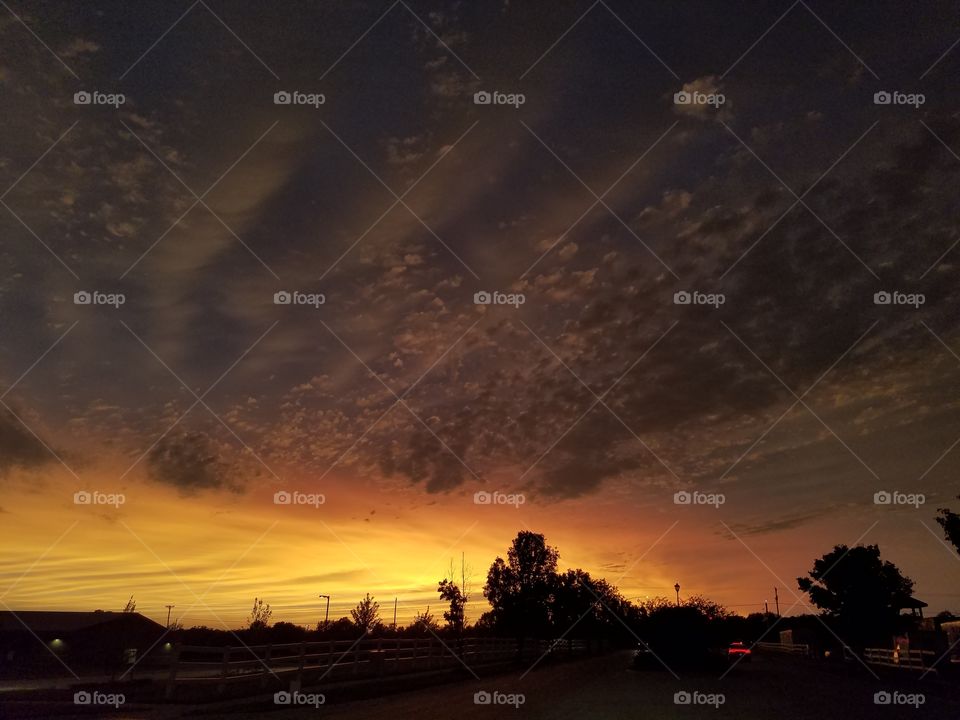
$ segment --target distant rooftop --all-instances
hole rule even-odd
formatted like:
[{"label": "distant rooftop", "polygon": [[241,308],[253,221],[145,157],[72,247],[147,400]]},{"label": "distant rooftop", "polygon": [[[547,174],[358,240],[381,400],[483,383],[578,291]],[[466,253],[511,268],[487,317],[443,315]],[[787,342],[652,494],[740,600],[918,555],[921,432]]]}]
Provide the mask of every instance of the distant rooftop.
[{"label": "distant rooftop", "polygon": [[110,611],[76,612],[66,611],[0,611],[0,631],[21,630],[26,626],[34,632],[61,632],[68,633],[106,623],[117,619],[125,615],[132,616],[154,623],[139,613],[126,613]]}]

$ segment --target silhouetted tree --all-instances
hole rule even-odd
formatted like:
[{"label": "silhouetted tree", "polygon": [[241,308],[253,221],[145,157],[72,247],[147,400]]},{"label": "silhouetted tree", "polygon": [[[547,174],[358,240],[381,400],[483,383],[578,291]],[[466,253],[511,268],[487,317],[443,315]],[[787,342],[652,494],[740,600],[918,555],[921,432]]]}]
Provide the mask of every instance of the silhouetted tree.
[{"label": "silhouetted tree", "polygon": [[413,623],[410,627],[411,631],[420,634],[424,635],[437,632],[439,629],[439,624],[428,606],[424,613],[417,612]]},{"label": "silhouetted tree", "polygon": [[946,539],[954,546],[958,553],[960,553],[960,516],[947,508],[938,508],[939,515],[936,519],[937,523],[942,527]]},{"label": "silhouetted tree", "polygon": [[913,581],[902,574],[893,563],[881,560],[879,546],[872,545],[849,548],[845,545],[837,545],[834,550],[815,561],[809,577],[797,579],[799,588],[809,594],[811,601],[835,622],[840,635],[855,648],[861,649],[871,642],[886,642],[898,628],[898,607],[912,595]]},{"label": "silhouetted tree", "polygon": [[252,630],[261,630],[268,627],[272,616],[272,611],[269,604],[265,603],[262,599],[255,598],[249,618],[249,628]]},{"label": "silhouetted tree", "polygon": [[506,562],[498,556],[489,570],[483,593],[492,606],[493,623],[498,628],[519,635],[541,635],[546,633],[550,625],[550,606],[552,593],[556,582],[556,570],[559,552],[545,543],[544,535],[521,530],[508,550]]},{"label": "silhouetted tree", "polygon": [[438,591],[442,599],[449,604],[449,609],[443,613],[448,628],[455,637],[459,637],[463,631],[465,623],[465,607],[467,600],[460,587],[450,580],[444,579],[438,584]]},{"label": "silhouetted tree", "polygon": [[370,633],[380,624],[379,611],[380,605],[367,593],[364,599],[361,600],[355,608],[350,611],[355,626],[366,633]]},{"label": "silhouetted tree", "polygon": [[569,636],[578,637],[591,636],[614,629],[619,633],[624,630],[621,620],[625,620],[636,612],[617,590],[603,579],[594,579],[585,570],[577,569],[554,575],[549,606],[550,621],[557,635],[572,627]]}]

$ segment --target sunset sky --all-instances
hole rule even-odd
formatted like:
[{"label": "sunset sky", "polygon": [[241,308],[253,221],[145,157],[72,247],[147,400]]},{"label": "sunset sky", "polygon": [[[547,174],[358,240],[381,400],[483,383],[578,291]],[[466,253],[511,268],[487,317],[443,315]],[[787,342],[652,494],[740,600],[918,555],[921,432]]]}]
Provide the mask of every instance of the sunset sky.
[{"label": "sunset sky", "polygon": [[[935,509],[960,503],[960,235],[958,231],[960,6],[928,2],[907,21],[894,1],[847,9],[820,0],[742,4],[623,2],[255,2],[51,3],[20,0],[0,8],[0,560],[0,608],[120,610],[132,593],[141,612],[162,622],[170,602],[184,625],[240,626],[257,596],[272,604],[275,620],[315,624],[330,593],[334,619],[369,592],[403,623],[428,606],[440,614],[436,584],[463,555],[472,575],[471,620],[488,608],[481,592],[487,569],[520,529],[541,532],[560,550],[560,567],[580,567],[615,584],[628,598],[703,594],[743,613],[760,610],[778,585],[782,612],[799,613],[796,578],[836,544],[874,543],[911,578],[930,611],[960,610],[960,556],[942,540]],[[721,507],[675,505],[675,492],[723,494]],[[278,491],[323,494],[318,507],[274,504]],[[122,106],[75,104],[75,92],[124,94]],[[924,505],[876,505],[880,491],[924,494]],[[278,291],[324,295],[322,306],[274,304]],[[122,306],[74,304],[79,291],[124,295]],[[475,492],[523,494],[521,506],[475,504]],[[675,304],[677,291],[724,295],[721,306]],[[124,495],[119,506],[75,504],[78,491]],[[274,104],[280,91],[324,95],[319,106]],[[479,91],[524,95],[522,106],[474,103]],[[480,291],[523,295],[523,305],[477,305]],[[724,96],[722,106],[674,103],[680,91]],[[883,291],[924,296],[922,306],[874,303]],[[875,104],[880,91],[923,95],[923,104]]]}]

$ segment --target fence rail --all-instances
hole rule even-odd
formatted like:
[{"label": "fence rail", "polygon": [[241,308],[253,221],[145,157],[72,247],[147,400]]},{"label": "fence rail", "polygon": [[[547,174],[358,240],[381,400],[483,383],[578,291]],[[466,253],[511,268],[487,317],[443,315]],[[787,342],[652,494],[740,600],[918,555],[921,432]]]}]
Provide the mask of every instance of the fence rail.
[{"label": "fence rail", "polygon": [[773,642],[756,642],[755,647],[761,650],[779,652],[801,655],[810,655],[810,649],[808,644],[777,643]]},{"label": "fence rail", "polygon": [[378,677],[464,666],[471,668],[514,660],[533,660],[543,655],[568,656],[585,654],[592,649],[585,640],[522,640],[493,638],[431,639],[381,639],[335,640],[253,646],[221,647],[178,645],[173,648],[166,688],[167,698],[172,697],[178,686],[208,684],[216,686],[218,692],[223,692],[229,684],[251,683],[299,686],[305,682],[316,683],[322,680]]},{"label": "fence rail", "polygon": [[865,648],[864,653],[864,660],[870,664],[901,668],[922,670],[928,668],[934,660],[934,650],[918,650],[900,651],[896,649],[882,648]]}]

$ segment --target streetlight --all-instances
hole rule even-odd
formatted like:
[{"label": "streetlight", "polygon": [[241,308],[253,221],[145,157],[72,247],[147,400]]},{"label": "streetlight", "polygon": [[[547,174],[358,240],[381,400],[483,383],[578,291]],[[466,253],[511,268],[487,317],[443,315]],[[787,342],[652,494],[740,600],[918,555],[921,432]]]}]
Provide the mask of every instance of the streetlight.
[{"label": "streetlight", "polygon": [[324,627],[326,627],[328,623],[329,612],[330,598],[330,594],[320,594],[318,597],[322,599],[326,598],[326,605],[325,614]]},{"label": "streetlight", "polygon": [[678,581],[674,586],[674,587],[676,594],[676,598],[677,606],[681,605],[680,604],[679,596],[680,586]]}]

